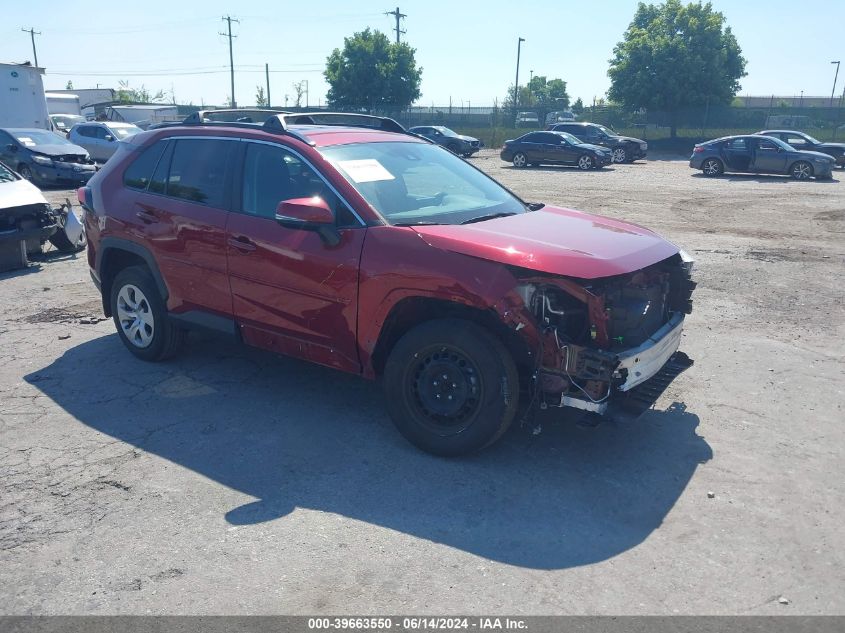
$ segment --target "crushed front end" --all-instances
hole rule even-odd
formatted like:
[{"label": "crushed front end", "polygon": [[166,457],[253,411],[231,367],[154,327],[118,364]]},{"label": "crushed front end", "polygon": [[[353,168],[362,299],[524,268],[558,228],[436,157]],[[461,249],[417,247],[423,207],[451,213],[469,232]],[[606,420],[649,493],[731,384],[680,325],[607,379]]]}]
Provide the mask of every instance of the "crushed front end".
[{"label": "crushed front end", "polygon": [[598,279],[582,280],[520,271],[518,292],[537,329],[536,357],[532,401],[541,408],[568,407],[604,414],[612,404],[644,410],[652,405],[672,379],[693,363],[686,355],[678,351],[685,316],[691,312],[691,295],[696,285],[691,276],[693,261],[682,251],[676,255],[632,273]]}]

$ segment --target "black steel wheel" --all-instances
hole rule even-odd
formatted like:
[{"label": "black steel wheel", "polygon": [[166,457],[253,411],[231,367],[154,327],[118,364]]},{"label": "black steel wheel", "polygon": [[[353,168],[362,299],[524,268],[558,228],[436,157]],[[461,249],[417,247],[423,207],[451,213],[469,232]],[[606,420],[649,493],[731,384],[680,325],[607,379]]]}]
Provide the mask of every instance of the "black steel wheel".
[{"label": "black steel wheel", "polygon": [[514,361],[502,343],[486,330],[470,322],[458,319],[441,319],[421,324],[404,335],[391,351],[385,367],[384,380],[388,410],[399,431],[411,442],[422,450],[441,456],[455,456],[474,452],[494,442],[508,427],[516,414],[519,392],[518,377]]}]

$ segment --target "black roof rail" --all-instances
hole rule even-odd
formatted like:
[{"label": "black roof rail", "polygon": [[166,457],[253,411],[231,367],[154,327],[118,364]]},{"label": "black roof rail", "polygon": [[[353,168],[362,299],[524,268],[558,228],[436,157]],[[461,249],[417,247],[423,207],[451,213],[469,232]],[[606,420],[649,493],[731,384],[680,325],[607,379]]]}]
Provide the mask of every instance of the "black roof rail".
[{"label": "black roof rail", "polygon": [[182,122],[187,124],[209,122],[251,123],[262,124],[270,117],[280,114],[287,114],[288,111],[278,109],[256,108],[239,108],[237,109],[226,109],[200,110],[190,114]]},{"label": "black roof rail", "polygon": [[292,125],[318,125],[348,127],[354,127],[378,130],[403,134],[407,133],[404,127],[392,118],[365,114],[336,112],[313,111],[309,112],[280,114],[270,118],[264,123],[265,127],[281,127],[285,129]]}]

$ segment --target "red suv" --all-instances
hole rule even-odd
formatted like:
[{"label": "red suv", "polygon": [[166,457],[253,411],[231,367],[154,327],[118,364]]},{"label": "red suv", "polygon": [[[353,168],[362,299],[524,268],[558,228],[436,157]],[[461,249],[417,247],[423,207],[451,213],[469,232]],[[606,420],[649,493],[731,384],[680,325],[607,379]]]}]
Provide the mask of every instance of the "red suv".
[{"label": "red suv", "polygon": [[389,413],[402,434],[420,448],[441,455],[459,455],[485,447],[502,435],[514,418],[543,407],[570,407],[603,414],[610,403],[649,406],[673,376],[692,363],[677,350],[693,287],[690,259],[675,246],[646,229],[611,219],[524,201],[467,162],[388,119],[360,116],[279,114],[262,124],[208,123],[164,128],[132,136],[78,194],[85,212],[90,270],[124,345],[137,357],[154,362],[174,355],[191,327],[211,328],[248,344],[383,381]]}]

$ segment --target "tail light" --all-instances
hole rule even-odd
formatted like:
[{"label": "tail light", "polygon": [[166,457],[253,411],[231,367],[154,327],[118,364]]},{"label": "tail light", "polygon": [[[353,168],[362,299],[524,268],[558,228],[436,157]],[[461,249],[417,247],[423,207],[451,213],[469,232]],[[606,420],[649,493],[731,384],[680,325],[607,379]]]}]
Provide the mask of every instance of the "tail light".
[{"label": "tail light", "polygon": [[78,201],[82,207],[89,211],[93,211],[93,198],[91,188],[87,186],[85,186],[78,188],[77,193]]},{"label": "tail light", "polygon": [[698,145],[697,144],[694,148],[693,152],[697,154],[698,153],[702,153],[704,152],[704,148],[702,146]]}]

